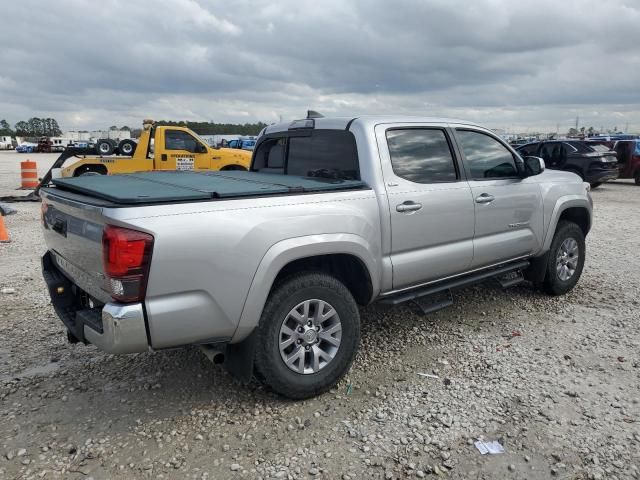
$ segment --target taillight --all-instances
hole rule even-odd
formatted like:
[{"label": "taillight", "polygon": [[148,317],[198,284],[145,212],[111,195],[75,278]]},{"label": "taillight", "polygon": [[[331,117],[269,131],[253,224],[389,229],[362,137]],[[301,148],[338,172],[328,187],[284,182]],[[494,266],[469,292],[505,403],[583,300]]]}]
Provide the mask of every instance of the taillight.
[{"label": "taillight", "polygon": [[116,300],[122,302],[132,302],[144,300],[153,246],[153,236],[147,233],[106,224],[102,236],[104,272],[107,278],[111,296]]}]

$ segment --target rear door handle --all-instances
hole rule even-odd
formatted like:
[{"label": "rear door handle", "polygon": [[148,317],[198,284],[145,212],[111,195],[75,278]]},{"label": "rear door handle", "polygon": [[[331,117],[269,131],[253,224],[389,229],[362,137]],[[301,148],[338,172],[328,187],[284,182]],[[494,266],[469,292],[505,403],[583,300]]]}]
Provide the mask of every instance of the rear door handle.
[{"label": "rear door handle", "polygon": [[490,203],[495,200],[494,196],[487,193],[484,193],[475,198],[475,202],[478,203],[483,204]]},{"label": "rear door handle", "polygon": [[414,201],[405,201],[405,202],[396,206],[396,211],[403,213],[406,212],[411,212],[419,210],[422,208],[422,204],[413,202]]}]

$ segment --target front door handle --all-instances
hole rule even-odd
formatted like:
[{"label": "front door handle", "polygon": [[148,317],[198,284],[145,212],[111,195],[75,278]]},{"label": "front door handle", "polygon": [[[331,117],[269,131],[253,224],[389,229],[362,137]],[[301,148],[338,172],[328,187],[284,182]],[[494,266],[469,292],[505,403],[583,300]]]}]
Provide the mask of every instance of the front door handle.
[{"label": "front door handle", "polygon": [[405,202],[396,206],[396,211],[403,213],[406,212],[411,212],[419,210],[422,208],[422,204],[413,202],[414,201],[405,201]]},{"label": "front door handle", "polygon": [[478,203],[483,204],[490,203],[495,200],[494,196],[487,193],[484,193],[475,198],[475,202]]}]

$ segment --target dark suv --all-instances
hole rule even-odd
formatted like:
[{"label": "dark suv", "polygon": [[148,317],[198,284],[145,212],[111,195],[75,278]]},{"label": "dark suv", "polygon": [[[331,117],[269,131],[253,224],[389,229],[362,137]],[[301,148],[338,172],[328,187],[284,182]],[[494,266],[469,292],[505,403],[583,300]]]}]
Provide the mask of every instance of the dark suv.
[{"label": "dark suv", "polygon": [[547,141],[533,142],[517,148],[521,156],[537,156],[543,158],[547,168],[574,172],[591,185],[593,189],[605,182],[618,178],[618,170],[616,152],[603,145],[574,140],[549,140]]}]

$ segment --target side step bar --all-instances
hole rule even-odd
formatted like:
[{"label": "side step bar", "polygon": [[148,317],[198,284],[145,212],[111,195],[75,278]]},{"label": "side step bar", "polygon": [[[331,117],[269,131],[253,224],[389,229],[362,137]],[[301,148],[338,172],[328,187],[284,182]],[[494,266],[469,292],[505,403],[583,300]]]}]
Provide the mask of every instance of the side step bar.
[{"label": "side step bar", "polygon": [[522,270],[518,269],[504,274],[496,277],[496,279],[502,288],[505,289],[519,284],[524,282],[525,280]]},{"label": "side step bar", "polygon": [[[515,278],[506,280],[500,282],[503,288],[519,283],[524,280],[521,271],[526,268],[531,264],[527,259],[499,267],[467,275],[463,277],[441,282],[435,285],[420,287],[404,292],[402,292],[380,299],[379,302],[385,304],[395,305],[409,301],[415,301],[424,297],[444,292],[482,282],[488,279],[501,276],[513,272],[519,272]],[[443,308],[452,304],[451,295],[449,291],[449,300],[433,304],[432,306],[442,305]],[[436,310],[440,308],[430,308],[426,313]],[[418,304],[424,312],[422,305]]]}]

